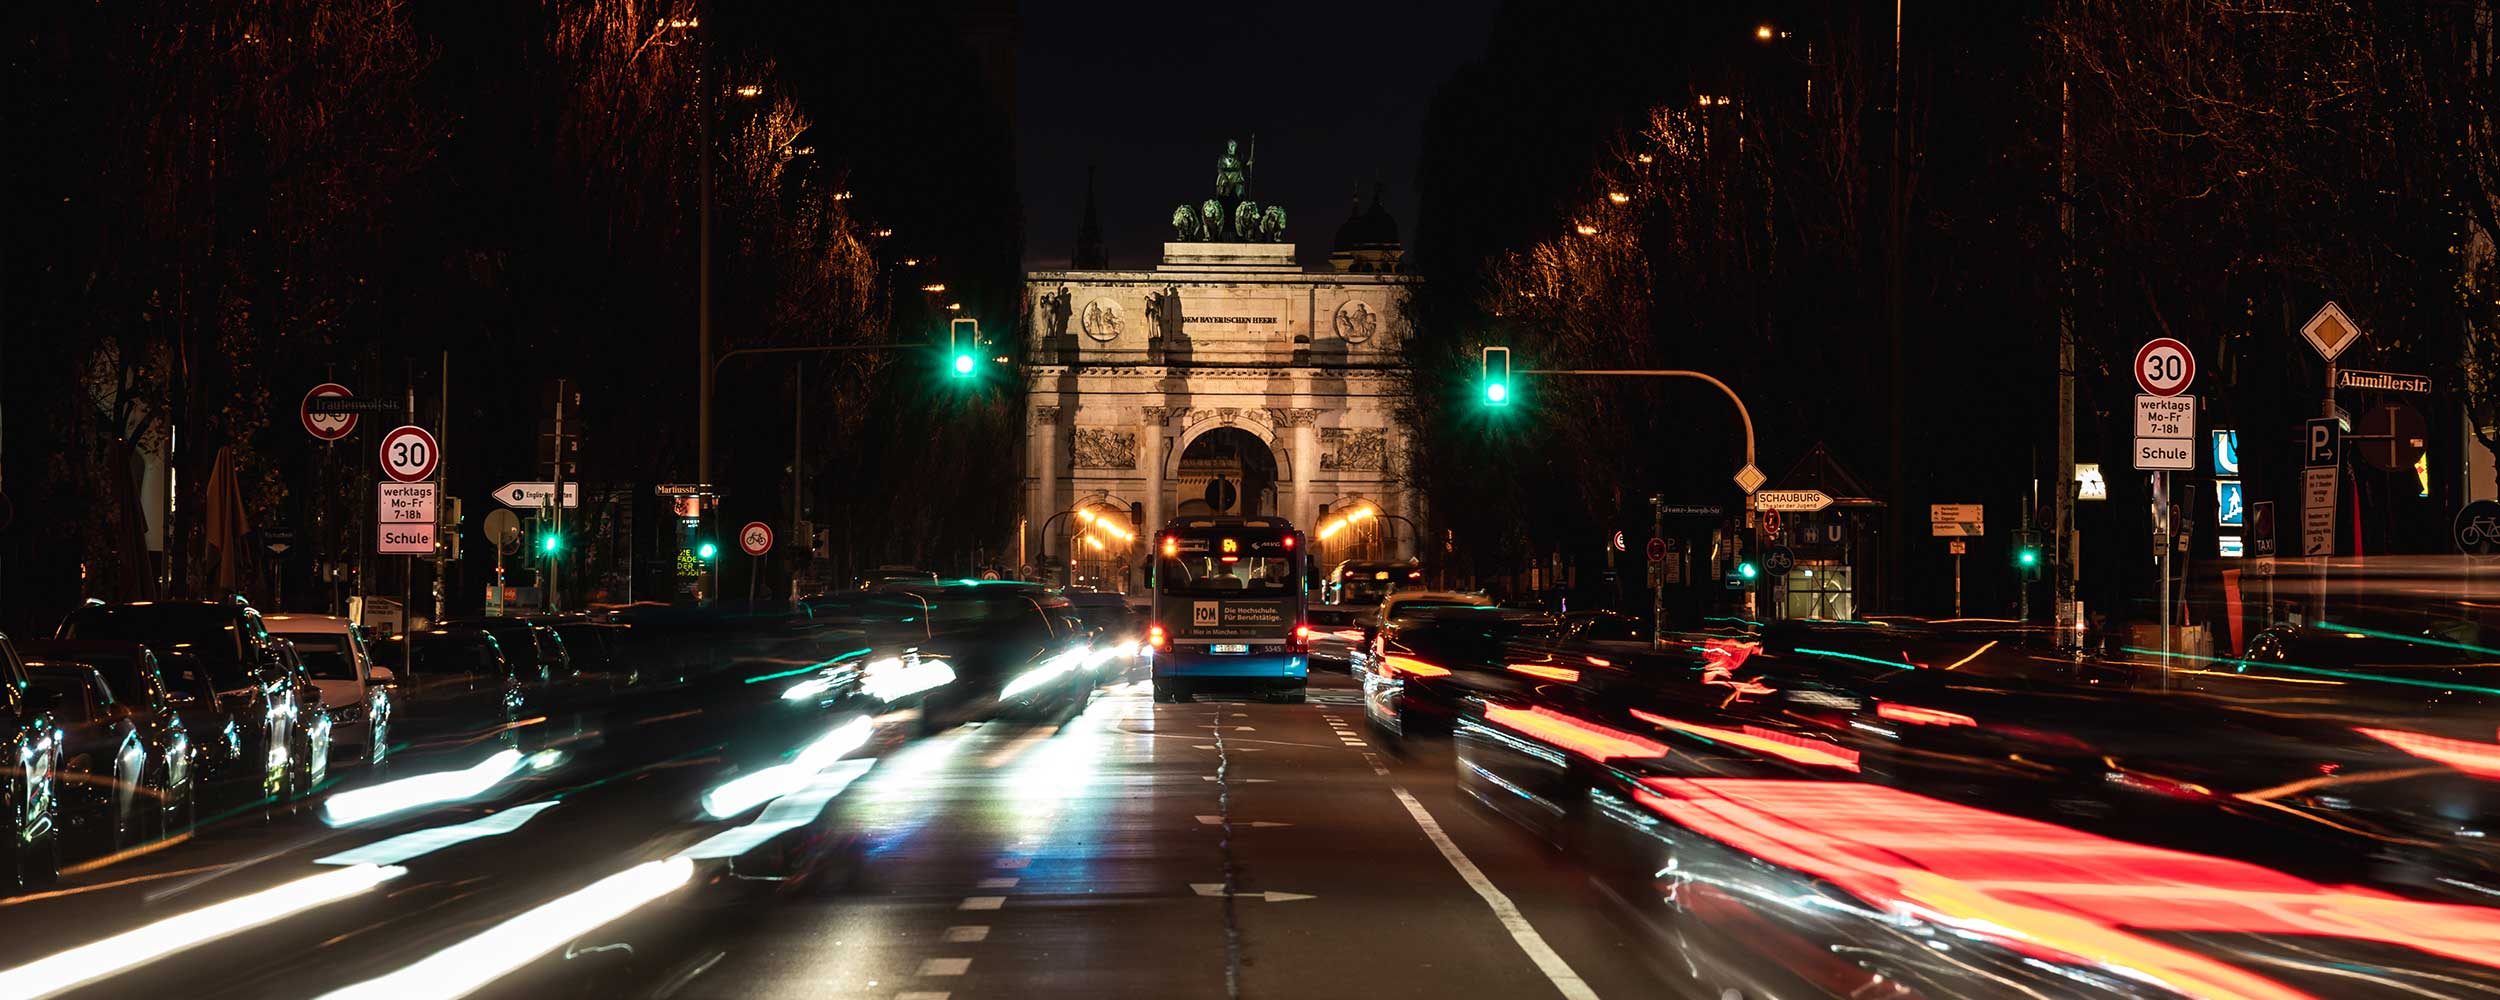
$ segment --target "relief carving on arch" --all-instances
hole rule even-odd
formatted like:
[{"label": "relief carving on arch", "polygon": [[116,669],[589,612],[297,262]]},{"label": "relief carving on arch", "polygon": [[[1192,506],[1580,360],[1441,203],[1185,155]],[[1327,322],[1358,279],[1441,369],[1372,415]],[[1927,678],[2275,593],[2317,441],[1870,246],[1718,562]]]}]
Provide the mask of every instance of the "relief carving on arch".
[{"label": "relief carving on arch", "polygon": [[1074,468],[1127,470],[1137,468],[1138,442],[1135,431],[1121,429],[1086,427],[1076,429],[1072,453]]},{"label": "relief carving on arch", "polygon": [[1386,432],[1378,428],[1322,428],[1321,433],[1319,467],[1323,471],[1377,472],[1386,470]]}]

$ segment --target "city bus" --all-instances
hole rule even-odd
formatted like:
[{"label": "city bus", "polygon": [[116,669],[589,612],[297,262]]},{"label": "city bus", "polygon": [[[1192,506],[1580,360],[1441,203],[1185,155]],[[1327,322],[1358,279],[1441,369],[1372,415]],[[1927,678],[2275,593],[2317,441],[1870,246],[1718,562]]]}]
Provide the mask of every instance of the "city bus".
[{"label": "city bus", "polygon": [[1153,612],[1146,632],[1156,701],[1186,701],[1199,691],[1246,690],[1286,703],[1303,701],[1308,675],[1308,641],[1306,557],[1303,535],[1288,522],[1276,517],[1189,516],[1172,519],[1154,536],[1149,576]]},{"label": "city bus", "polygon": [[1396,590],[1422,587],[1422,567],[1418,563],[1405,561],[1348,560],[1339,563],[1327,575],[1323,583],[1323,603],[1334,605],[1372,606],[1379,604],[1386,595]]}]

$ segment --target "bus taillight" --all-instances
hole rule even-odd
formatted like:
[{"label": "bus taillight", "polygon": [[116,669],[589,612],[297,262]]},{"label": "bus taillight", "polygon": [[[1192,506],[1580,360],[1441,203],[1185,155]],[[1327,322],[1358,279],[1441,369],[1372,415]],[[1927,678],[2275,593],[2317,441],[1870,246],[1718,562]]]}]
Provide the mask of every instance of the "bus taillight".
[{"label": "bus taillight", "polygon": [[1306,623],[1300,623],[1295,627],[1287,644],[1287,653],[1307,653],[1309,649],[1309,643],[1313,633],[1312,627]]},{"label": "bus taillight", "polygon": [[1148,625],[1147,636],[1149,645],[1158,650],[1169,650],[1168,634],[1163,626],[1158,623]]}]

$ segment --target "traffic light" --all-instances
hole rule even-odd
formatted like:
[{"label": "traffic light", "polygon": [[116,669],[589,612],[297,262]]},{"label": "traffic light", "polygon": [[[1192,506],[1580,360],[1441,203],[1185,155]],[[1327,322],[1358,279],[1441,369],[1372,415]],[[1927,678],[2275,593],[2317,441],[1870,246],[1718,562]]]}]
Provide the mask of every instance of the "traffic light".
[{"label": "traffic light", "polygon": [[1737,567],[1737,575],[1748,582],[1758,579],[1760,574],[1758,564],[1751,560],[1742,560]]},{"label": "traffic light", "polygon": [[544,533],[539,538],[538,547],[540,554],[552,556],[558,554],[562,548],[561,536],[552,530]]},{"label": "traffic light", "polygon": [[978,364],[977,355],[980,349],[978,320],[970,318],[955,318],[950,324],[948,368],[953,378],[968,379],[974,377]]},{"label": "traffic light", "polygon": [[1511,395],[1510,379],[1511,375],[1510,349],[1506,347],[1487,346],[1483,348],[1480,386],[1483,394],[1484,405],[1492,407],[1504,407],[1510,405]]},{"label": "traffic light", "polygon": [[2023,582],[2035,582],[2041,578],[2043,569],[2043,555],[2039,532],[2028,530],[2018,530],[2014,537],[2013,560]]},{"label": "traffic light", "polygon": [[716,544],[708,539],[699,543],[696,548],[695,553],[698,560],[705,562],[713,561],[718,556],[718,548]]}]

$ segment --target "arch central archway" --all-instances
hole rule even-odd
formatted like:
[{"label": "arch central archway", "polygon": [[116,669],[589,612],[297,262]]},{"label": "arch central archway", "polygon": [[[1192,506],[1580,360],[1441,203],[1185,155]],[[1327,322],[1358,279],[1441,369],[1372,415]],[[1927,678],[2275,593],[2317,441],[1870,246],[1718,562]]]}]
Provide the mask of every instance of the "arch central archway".
[{"label": "arch central archway", "polygon": [[1173,510],[1179,516],[1216,514],[1267,515],[1277,512],[1278,461],[1274,452],[1258,435],[1238,427],[1227,426],[1212,429],[1192,440],[1180,456],[1173,482]]}]

